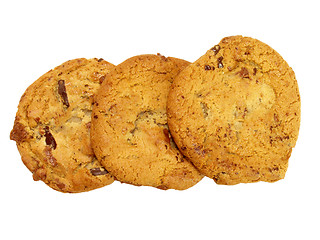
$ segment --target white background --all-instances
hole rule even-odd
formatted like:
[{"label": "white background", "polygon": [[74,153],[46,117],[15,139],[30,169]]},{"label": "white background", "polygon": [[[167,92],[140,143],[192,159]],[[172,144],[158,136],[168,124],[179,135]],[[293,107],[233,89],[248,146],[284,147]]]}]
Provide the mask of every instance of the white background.
[{"label": "white background", "polygon": [[[172,1],[31,1],[0,1],[1,110],[1,155],[0,182],[1,186],[0,209],[0,239],[294,239],[320,239],[319,227],[320,223],[319,171],[320,167],[319,92],[320,87],[319,68],[320,45],[319,30],[320,16],[317,1],[244,1]],[[116,182],[104,188],[81,194],[63,194],[51,189],[41,182],[33,182],[31,174],[22,163],[14,142],[9,140],[9,134],[12,127],[19,100],[26,87],[47,71],[67,60],[80,57],[101,57],[112,63],[117,64],[132,56],[147,53],[158,53],[194,61],[224,37],[239,34],[259,39],[277,50],[295,71],[300,90],[302,103],[302,118],[299,139],[290,159],[286,179],[273,183],[240,184],[235,186],[221,186],[206,178],[193,188],[185,191],[164,191],[148,187],[136,187]]]}]

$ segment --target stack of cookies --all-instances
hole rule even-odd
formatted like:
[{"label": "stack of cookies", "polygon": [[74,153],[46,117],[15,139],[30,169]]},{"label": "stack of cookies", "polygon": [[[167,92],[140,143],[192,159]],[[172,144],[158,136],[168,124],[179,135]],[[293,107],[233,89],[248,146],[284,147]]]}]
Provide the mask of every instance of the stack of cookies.
[{"label": "stack of cookies", "polygon": [[183,190],[194,186],[205,176],[213,179],[216,183],[228,185],[261,181],[273,182],[284,178],[288,165],[288,160],[297,140],[300,122],[300,98],[297,82],[293,71],[278,53],[267,45],[255,39],[239,36],[234,36],[223,39],[195,62],[191,63],[181,59],[154,55],[142,55],[133,57],[116,66],[102,59],[77,59],[66,62],[43,75],[28,88],[21,98],[10,138],[16,142],[23,162],[32,173],[34,180],[41,180],[54,189],[63,192],[84,192],[111,184],[114,180],[139,186],[150,186],[162,189],[174,189]]}]

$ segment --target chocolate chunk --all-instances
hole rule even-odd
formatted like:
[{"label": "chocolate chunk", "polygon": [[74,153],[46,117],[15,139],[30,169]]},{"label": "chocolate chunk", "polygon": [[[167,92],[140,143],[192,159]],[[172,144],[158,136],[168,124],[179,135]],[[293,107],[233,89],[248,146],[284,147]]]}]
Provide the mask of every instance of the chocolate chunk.
[{"label": "chocolate chunk", "polygon": [[215,67],[213,66],[207,65],[206,64],[204,68],[206,71],[211,70],[215,70]]},{"label": "chocolate chunk", "polygon": [[257,72],[257,68],[253,68],[253,75],[255,76]]},{"label": "chocolate chunk", "polygon": [[51,134],[48,126],[46,126],[45,129],[45,139],[46,145],[50,146],[51,148],[56,149],[57,145],[55,140],[52,134]]},{"label": "chocolate chunk", "polygon": [[242,67],[240,71],[235,74],[239,74],[240,77],[245,78],[249,78],[249,72],[247,68],[243,67]]},{"label": "chocolate chunk", "polygon": [[65,188],[65,184],[60,182],[59,182],[58,178],[56,184],[59,189],[64,190]]},{"label": "chocolate chunk", "polygon": [[211,66],[209,65],[205,65],[204,69],[207,71],[207,70],[211,70]]},{"label": "chocolate chunk", "polygon": [[215,56],[220,50],[222,48],[218,45],[216,45],[212,48],[210,49],[214,52]]},{"label": "chocolate chunk", "polygon": [[245,118],[245,117],[248,112],[248,110],[245,106],[244,111],[242,117]]},{"label": "chocolate chunk", "polygon": [[101,84],[105,79],[105,76],[101,76],[99,79],[99,83]]},{"label": "chocolate chunk", "polygon": [[157,53],[157,56],[160,56],[163,61],[168,61],[167,57],[164,56],[159,53]]},{"label": "chocolate chunk", "polygon": [[19,122],[17,121],[15,121],[13,129],[10,134],[10,139],[16,141],[17,143],[22,142],[27,139],[28,135],[27,131],[25,130],[25,126]]},{"label": "chocolate chunk", "polygon": [[155,188],[157,188],[162,190],[166,190],[170,189],[166,186],[164,185],[160,185]]},{"label": "chocolate chunk", "polygon": [[222,62],[223,58],[222,56],[217,59],[218,61],[218,68],[223,68],[224,66]]},{"label": "chocolate chunk", "polygon": [[33,173],[33,180],[36,181],[41,180],[45,180],[46,178],[46,171],[42,166],[41,168],[37,168]]},{"label": "chocolate chunk", "polygon": [[89,130],[91,127],[91,122],[88,122],[86,125],[86,126]]},{"label": "chocolate chunk", "polygon": [[44,153],[46,157],[46,160],[50,165],[55,166],[57,165],[57,160],[53,157],[52,153],[52,149],[48,146],[46,146],[44,150]]},{"label": "chocolate chunk", "polygon": [[58,83],[58,92],[62,99],[64,105],[68,108],[70,106],[69,104],[67,95],[65,85],[65,81],[63,80],[59,80]]},{"label": "chocolate chunk", "polygon": [[108,174],[108,172],[105,168],[101,167],[102,168],[94,168],[90,169],[90,171],[93,176],[104,175]]}]

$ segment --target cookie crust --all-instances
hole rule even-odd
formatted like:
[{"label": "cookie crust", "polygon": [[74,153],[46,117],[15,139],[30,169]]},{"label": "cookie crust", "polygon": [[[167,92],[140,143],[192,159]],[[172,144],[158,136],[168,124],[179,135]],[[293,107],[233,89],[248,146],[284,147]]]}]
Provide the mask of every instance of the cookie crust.
[{"label": "cookie crust", "polygon": [[288,165],[288,160],[297,140],[300,122],[300,97],[297,83],[294,72],[277,52],[267,45],[253,38],[237,36],[223,38],[220,43],[212,48],[204,55],[195,62],[184,69],[173,82],[168,97],[168,123],[173,137],[181,151],[191,160],[201,173],[213,179],[219,184],[235,184],[261,181],[272,182],[284,178]]}]

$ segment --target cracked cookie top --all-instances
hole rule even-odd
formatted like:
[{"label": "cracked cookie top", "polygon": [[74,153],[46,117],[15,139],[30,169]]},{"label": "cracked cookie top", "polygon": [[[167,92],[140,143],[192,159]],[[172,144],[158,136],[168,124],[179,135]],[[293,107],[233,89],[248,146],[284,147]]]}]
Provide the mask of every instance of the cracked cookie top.
[{"label": "cracked cookie top", "polygon": [[220,184],[232,184],[261,181],[273,182],[283,178],[286,172],[291,151],[297,140],[300,122],[300,99],[298,87],[294,72],[277,52],[267,45],[255,39],[239,36],[231,36],[223,39],[198,60],[184,69],[177,77],[172,84],[168,98],[168,123],[173,137],[181,151],[188,157],[203,174],[213,179]]},{"label": "cracked cookie top", "polygon": [[167,125],[166,104],[169,88],[175,76],[190,63],[183,60],[159,55],[142,55],[130,58],[113,69],[107,76],[96,96],[93,111],[91,138],[94,151],[97,157],[105,168],[119,181],[136,185],[152,186],[162,189],[186,189],[194,185],[202,179],[202,175],[195,168],[180,152],[173,141]]},{"label": "cracked cookie top", "polygon": [[22,96],[19,104],[13,129],[9,138],[16,141],[23,162],[33,174],[34,180],[41,180],[54,189],[63,192],[80,192],[87,191],[107,185],[113,182],[113,177],[103,167],[97,160],[91,147],[90,138],[91,117],[93,97],[106,75],[114,66],[103,59],[86,59],[82,58],[68,61],[43,75],[29,87]]}]

